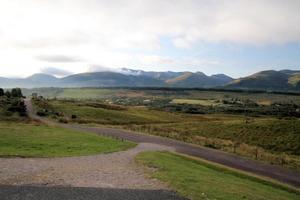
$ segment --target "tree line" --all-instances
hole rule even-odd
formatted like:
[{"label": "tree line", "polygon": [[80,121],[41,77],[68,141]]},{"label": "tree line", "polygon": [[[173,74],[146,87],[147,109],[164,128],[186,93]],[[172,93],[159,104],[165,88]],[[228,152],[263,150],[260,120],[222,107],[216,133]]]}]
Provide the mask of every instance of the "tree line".
[{"label": "tree line", "polygon": [[20,88],[14,88],[10,90],[5,90],[2,88],[0,88],[0,112],[2,109],[2,113],[1,111],[0,114],[2,117],[4,116],[8,117],[13,115],[13,113],[19,113],[20,116],[26,116],[26,108],[25,104],[23,100],[24,97]]},{"label": "tree line", "polygon": [[0,98],[1,96],[5,96],[9,98],[11,97],[20,98],[24,97],[23,96],[22,91],[20,88],[13,88],[11,91],[7,90],[6,91],[2,88],[0,88]]}]

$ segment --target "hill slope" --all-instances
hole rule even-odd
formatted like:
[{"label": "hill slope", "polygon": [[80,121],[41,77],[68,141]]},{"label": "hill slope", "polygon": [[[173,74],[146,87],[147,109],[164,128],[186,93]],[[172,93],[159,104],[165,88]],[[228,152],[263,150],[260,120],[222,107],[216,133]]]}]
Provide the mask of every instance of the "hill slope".
[{"label": "hill slope", "polygon": [[220,86],[224,85],[232,81],[233,80],[232,78],[222,74],[208,76],[201,72],[193,73],[189,72],[187,72],[179,76],[166,80],[166,83],[171,86],[176,87],[201,87],[206,88]]},{"label": "hill slope", "polygon": [[265,90],[279,90],[283,91],[290,90],[300,90],[300,75],[299,71],[285,70],[277,71],[273,70],[270,70],[266,71],[262,71],[246,77],[235,80],[225,86],[225,88],[236,89],[244,89]]}]

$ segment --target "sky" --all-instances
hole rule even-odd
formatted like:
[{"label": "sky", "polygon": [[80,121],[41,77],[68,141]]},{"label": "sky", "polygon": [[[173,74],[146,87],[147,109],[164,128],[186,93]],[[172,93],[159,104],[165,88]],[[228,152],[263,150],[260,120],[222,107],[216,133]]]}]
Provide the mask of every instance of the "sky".
[{"label": "sky", "polygon": [[0,0],[0,76],[13,77],[25,77],[35,73],[46,73],[61,77],[74,73],[114,70],[124,67],[149,71],[200,71],[209,75],[213,74],[224,73],[236,78],[249,75],[258,71],[271,69],[275,70],[288,69],[300,70],[300,0],[169,0],[25,0]]}]

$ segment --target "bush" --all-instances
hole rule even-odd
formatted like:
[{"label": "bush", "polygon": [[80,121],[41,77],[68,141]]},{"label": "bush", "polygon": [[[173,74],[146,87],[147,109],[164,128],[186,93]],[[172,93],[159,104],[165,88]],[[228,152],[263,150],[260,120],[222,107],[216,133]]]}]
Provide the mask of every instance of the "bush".
[{"label": "bush", "polygon": [[23,96],[22,92],[20,88],[13,88],[11,92],[11,96],[14,97],[19,97],[19,98],[23,97]]},{"label": "bush", "polygon": [[37,115],[42,117],[47,116],[47,114],[44,110],[40,110],[38,111],[37,111],[36,115],[37,113]]},{"label": "bush", "polygon": [[0,96],[4,96],[4,91],[1,87],[0,90]]},{"label": "bush", "polygon": [[6,91],[5,94],[6,97],[9,98],[11,97],[11,93],[8,91]]},{"label": "bush", "polygon": [[61,123],[68,123],[69,121],[65,118],[60,118],[59,121]]},{"label": "bush", "polygon": [[72,115],[71,117],[72,119],[76,119],[77,117],[77,115]]}]

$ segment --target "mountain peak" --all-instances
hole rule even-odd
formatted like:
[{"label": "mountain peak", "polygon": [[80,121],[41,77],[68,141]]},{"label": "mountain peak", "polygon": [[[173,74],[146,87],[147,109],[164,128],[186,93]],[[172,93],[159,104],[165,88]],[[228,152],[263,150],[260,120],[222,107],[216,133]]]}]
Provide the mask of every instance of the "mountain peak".
[{"label": "mountain peak", "polygon": [[37,73],[35,74],[34,74],[26,78],[27,80],[36,81],[44,81],[54,80],[58,79],[54,76],[47,74],[41,73]]}]

